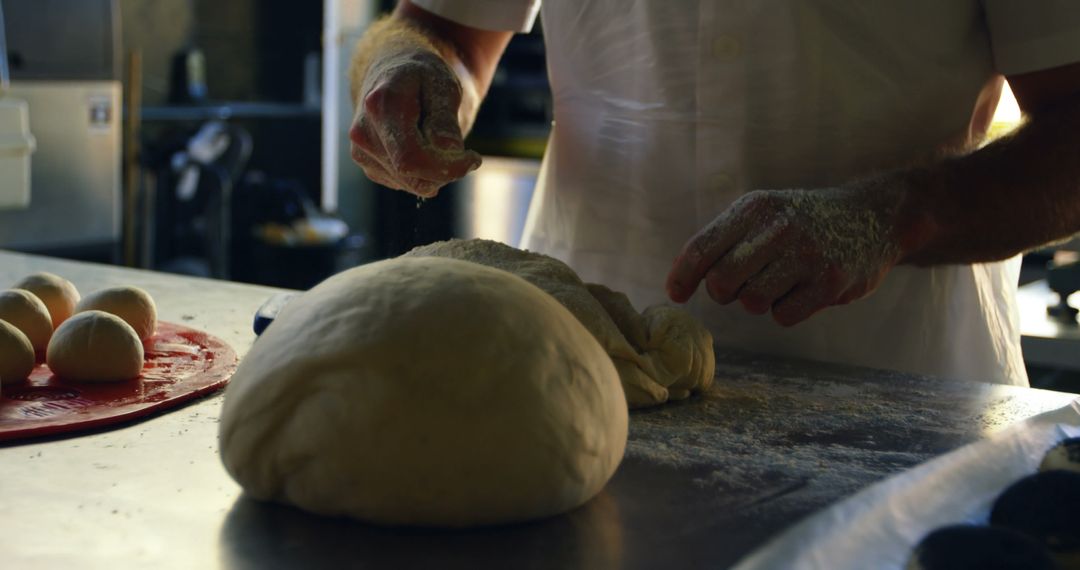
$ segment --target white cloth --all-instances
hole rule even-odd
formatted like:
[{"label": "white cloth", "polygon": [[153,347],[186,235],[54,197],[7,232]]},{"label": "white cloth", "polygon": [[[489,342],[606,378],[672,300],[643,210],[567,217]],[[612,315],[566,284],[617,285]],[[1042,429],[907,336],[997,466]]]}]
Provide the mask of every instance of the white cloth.
[{"label": "white cloth", "polygon": [[[996,98],[996,68],[1014,74],[1080,60],[1080,3],[1073,0],[918,0],[868,3],[825,0],[743,0],[670,2],[666,0],[547,0],[541,9],[555,109],[555,123],[521,246],[561,258],[586,278],[627,292],[638,307],[665,300],[663,283],[672,261],[687,240],[741,194],[754,189],[822,187],[926,158],[944,144],[977,143]],[[894,269],[873,295],[847,306],[830,308],[789,330],[778,326],[767,316],[749,316],[739,305],[717,306],[700,289],[690,305],[723,346],[970,380],[1026,385],[1015,299],[1019,258],[1002,263]],[[531,0],[504,0],[501,10],[506,29],[519,29],[537,3]],[[480,10],[490,3],[479,0],[416,0],[435,10],[454,3],[448,17]]]},{"label": "white cloth", "polygon": [[414,0],[412,3],[452,21],[478,29],[501,31],[528,32],[532,27],[540,8],[540,0]]}]

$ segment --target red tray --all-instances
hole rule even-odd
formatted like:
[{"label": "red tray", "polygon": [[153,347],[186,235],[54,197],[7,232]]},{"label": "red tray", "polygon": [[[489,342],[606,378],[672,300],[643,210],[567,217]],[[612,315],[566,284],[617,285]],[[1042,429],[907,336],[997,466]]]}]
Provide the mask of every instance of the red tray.
[{"label": "red tray", "polygon": [[27,383],[3,386],[0,395],[0,441],[12,440],[76,432],[124,422],[170,408],[223,387],[236,369],[238,359],[236,354],[226,343],[201,331],[170,323],[159,323],[155,335],[144,343],[146,359],[141,377],[127,382],[95,383],[66,382],[55,376],[45,364],[41,364],[32,372]]}]

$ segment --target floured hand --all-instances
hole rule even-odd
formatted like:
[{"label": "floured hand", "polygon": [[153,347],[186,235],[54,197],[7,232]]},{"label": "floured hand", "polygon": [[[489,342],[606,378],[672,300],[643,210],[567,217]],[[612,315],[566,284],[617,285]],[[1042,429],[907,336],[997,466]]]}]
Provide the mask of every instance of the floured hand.
[{"label": "floured hand", "polygon": [[859,187],[818,190],[772,190],[751,192],[741,198],[689,241],[677,258],[667,279],[668,296],[676,302],[687,302],[702,280],[710,297],[718,303],[727,304],[739,300],[750,313],[763,314],[772,310],[773,318],[781,325],[790,326],[805,320],[826,307],[847,303],[871,293],[900,258],[901,252],[893,228],[899,193],[868,184]]},{"label": "floured hand", "polygon": [[[405,49],[370,63],[357,90],[356,111],[350,133],[352,159],[360,165],[371,180],[388,187],[407,191],[422,197],[433,197],[444,184],[461,178],[480,165],[481,159],[476,152],[465,149],[459,112],[462,106],[463,87],[454,71],[438,54],[422,49]],[[471,117],[470,113],[464,111],[463,116]]]}]

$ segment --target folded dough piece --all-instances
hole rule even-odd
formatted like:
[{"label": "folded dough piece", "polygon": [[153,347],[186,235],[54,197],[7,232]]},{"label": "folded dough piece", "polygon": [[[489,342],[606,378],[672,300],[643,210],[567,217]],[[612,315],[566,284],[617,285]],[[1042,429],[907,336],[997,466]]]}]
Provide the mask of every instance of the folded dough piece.
[{"label": "folded dough piece", "polygon": [[711,333],[684,310],[668,305],[655,305],[638,314],[625,294],[613,291],[603,285],[586,283],[566,264],[552,257],[518,249],[490,240],[470,239],[439,242],[415,248],[402,257],[426,256],[454,258],[493,267],[518,275],[550,294],[570,311],[598,341],[612,359],[618,371],[630,408],[647,407],[689,397],[691,393],[708,388],[716,371]]}]

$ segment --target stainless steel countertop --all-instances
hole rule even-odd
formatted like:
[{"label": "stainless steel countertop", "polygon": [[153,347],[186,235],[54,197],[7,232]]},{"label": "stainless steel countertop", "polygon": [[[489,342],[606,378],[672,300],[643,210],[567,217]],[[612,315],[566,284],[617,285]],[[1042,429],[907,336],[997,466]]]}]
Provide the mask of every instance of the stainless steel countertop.
[{"label": "stainless steel countertop", "polygon": [[[707,394],[687,401],[632,414],[627,457],[602,495],[570,514],[535,523],[470,531],[398,530],[376,528],[347,520],[320,518],[283,506],[248,501],[222,468],[217,455],[217,425],[222,399],[220,394],[125,427],[80,436],[0,447],[0,566],[7,568],[292,568],[296,567],[409,568],[687,568],[728,566],[804,516],[885,477],[977,439],[1021,419],[1068,403],[1074,395],[977,383],[948,383],[896,373],[720,352],[717,382]],[[0,252],[0,287],[43,269],[69,277],[84,293],[109,285],[136,284],[156,296],[161,319],[199,328],[226,340],[242,355],[251,346],[251,315],[273,289],[44,259]]]}]

